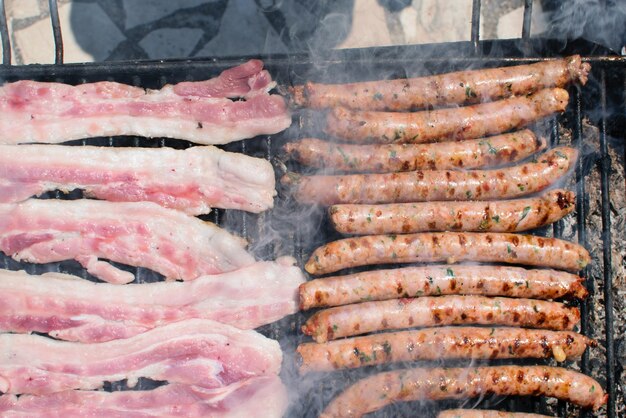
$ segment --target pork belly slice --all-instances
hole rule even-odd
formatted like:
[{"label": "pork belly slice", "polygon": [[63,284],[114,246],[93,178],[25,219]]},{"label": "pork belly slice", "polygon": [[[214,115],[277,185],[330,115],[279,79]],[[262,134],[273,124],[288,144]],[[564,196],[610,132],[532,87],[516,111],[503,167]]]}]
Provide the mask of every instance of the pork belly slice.
[{"label": "pork belly slice", "polygon": [[75,86],[58,83],[48,83],[32,81],[20,81],[6,84],[0,88],[0,143],[9,144],[32,142],[55,143],[96,136],[138,135],[148,137],[167,137],[183,139],[202,144],[222,144],[259,135],[277,133],[287,128],[291,123],[291,118],[284,99],[278,95],[271,95],[267,92],[275,85],[268,73],[262,69],[263,63],[257,60],[253,60],[225,71],[218,78],[197,82],[185,82],[174,85],[167,85],[159,90],[148,90],[113,82],[100,82]]},{"label": "pork belly slice", "polygon": [[0,392],[12,394],[47,394],[73,389],[98,389],[106,381],[115,381],[127,379],[131,388],[142,377],[208,388],[221,388],[246,378],[280,373],[282,353],[278,343],[252,330],[242,330],[215,321],[200,319],[191,319],[156,328],[131,338],[94,344],[59,341],[38,335],[0,334]]},{"label": "pork belly slice", "polygon": [[161,418],[176,417],[203,418],[207,417],[234,418],[247,418],[261,415],[268,418],[281,418],[288,407],[287,391],[278,376],[264,376],[246,379],[219,389],[205,389],[195,386],[176,384],[165,385],[153,390],[108,392],[96,391],[68,391],[42,396],[24,395],[18,398],[13,395],[0,396],[0,414],[6,418],[62,418],[81,417],[134,418]]},{"label": "pork belly slice", "polygon": [[212,146],[193,147],[185,150],[176,150],[169,148],[150,149],[43,145],[0,145],[0,203],[15,203],[51,190],[70,191],[81,188],[87,196],[110,201],[152,201],[164,207],[180,210],[192,215],[209,213],[212,207],[243,210],[257,213],[271,208],[276,194],[274,172],[270,163],[266,160],[237,153],[226,152]]},{"label": "pork belly slice", "polygon": [[41,276],[32,276],[22,272],[0,270],[0,330],[21,333],[35,332],[46,333],[58,339],[91,343],[130,337],[158,326],[191,318],[202,318],[214,320],[244,329],[250,329],[273,322],[298,311],[298,286],[305,281],[302,271],[294,265],[295,260],[291,258],[281,258],[274,262],[258,262],[233,272],[202,277],[190,282],[164,282],[121,286],[103,283],[93,283],[74,276],[55,273],[48,273]]},{"label": "pork belly slice", "polygon": [[202,275],[215,274],[231,271],[253,264],[255,260],[245,249],[246,241],[212,224],[174,210],[165,209],[151,202],[128,203],[87,200],[76,200],[72,201],[31,199],[17,204],[0,204],[0,250],[17,260],[35,263],[46,263],[74,259],[95,276],[110,283],[121,284],[131,282],[135,277],[129,272],[120,270],[101,258],[133,266],[149,268],[172,280],[193,280]]}]

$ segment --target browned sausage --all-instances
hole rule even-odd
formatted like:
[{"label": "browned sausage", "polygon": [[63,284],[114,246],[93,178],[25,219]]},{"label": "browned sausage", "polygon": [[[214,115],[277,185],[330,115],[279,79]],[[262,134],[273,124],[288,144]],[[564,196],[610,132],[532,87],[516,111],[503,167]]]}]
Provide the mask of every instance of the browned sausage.
[{"label": "browned sausage", "polygon": [[537,161],[500,169],[456,171],[432,170],[379,174],[324,175],[304,176],[288,174],[283,177],[282,183],[290,187],[295,198],[302,203],[329,205],[343,203],[404,203],[424,201],[465,200],[489,200],[513,198],[524,196],[544,190],[566,174],[573,167],[578,155],[576,149],[568,147],[557,147],[538,157]]},{"label": "browned sausage", "polygon": [[436,265],[368,271],[342,276],[336,276],[312,280],[301,284],[299,289],[300,309],[305,310],[316,307],[329,307],[369,301],[411,297],[462,294],[472,294],[490,296],[502,296],[541,299],[574,298],[584,299],[588,294],[581,277],[565,272],[546,269],[535,269],[529,270],[517,267],[503,266]]},{"label": "browned sausage", "polygon": [[455,410],[448,410],[440,412],[437,416],[437,418],[545,418],[549,416],[530,413],[522,413],[488,410],[453,409]]},{"label": "browned sausage", "polygon": [[581,246],[564,240],[527,235],[504,233],[473,233],[440,232],[397,235],[378,235],[347,238],[331,242],[316,249],[305,266],[308,273],[316,275],[332,273],[347,268],[368,265],[396,263],[431,262],[443,262],[454,263],[462,261],[491,262],[539,266],[572,271],[580,271],[590,262],[590,256],[587,250]]},{"label": "browned sausage", "polygon": [[466,71],[416,78],[326,85],[308,82],[303,86],[295,86],[292,90],[292,100],[296,105],[317,108],[335,107],[339,106],[354,109],[404,111],[420,108],[448,105],[483,102],[515,95],[525,95],[547,87],[564,87],[573,82],[586,83],[590,67],[589,63],[582,63],[579,55],[527,65]]},{"label": "browned sausage", "polygon": [[559,189],[534,198],[498,201],[438,202],[404,203],[381,205],[334,205],[329,208],[330,219],[336,230],[344,234],[366,235],[375,234],[394,234],[433,231],[519,232],[541,227],[557,221],[573,211],[575,206],[575,193]]},{"label": "browned sausage", "polygon": [[330,308],[319,311],[310,317],[302,327],[304,333],[312,336],[315,341],[320,342],[377,331],[408,328],[453,325],[490,325],[513,326],[559,330],[571,330],[581,320],[578,308],[555,302],[527,299],[475,296],[440,296],[433,297],[407,298],[392,300],[367,302]]},{"label": "browned sausage", "polygon": [[543,138],[537,138],[531,130],[522,130],[514,132],[486,138],[456,142],[447,142],[431,144],[402,144],[358,145],[342,144],[311,138],[307,138],[286,144],[284,148],[286,153],[302,164],[322,169],[347,172],[365,172],[378,173],[421,170],[446,170],[473,169],[485,167],[493,167],[522,160],[545,148],[547,141]]},{"label": "browned sausage", "polygon": [[552,358],[561,361],[579,358],[588,345],[595,346],[596,342],[575,332],[536,330],[498,327],[494,328],[476,327],[440,327],[408,331],[376,334],[321,343],[305,343],[298,346],[297,351],[300,357],[300,373],[341,369],[422,360],[467,359]]},{"label": "browned sausage", "polygon": [[331,402],[319,417],[323,418],[342,417],[357,418],[396,402],[423,400],[463,399],[493,394],[503,396],[547,396],[570,402],[585,408],[599,409],[606,403],[607,397],[599,383],[590,377],[577,372],[558,367],[540,366],[493,366],[489,367],[461,368],[421,368],[397,370],[376,374],[360,380],[348,388]]},{"label": "browned sausage", "polygon": [[343,108],[335,108],[328,114],[326,122],[326,134],[351,142],[362,143],[422,143],[479,138],[516,129],[537,120],[557,112],[563,112],[568,104],[569,96],[566,90],[558,88],[541,90],[530,96],[514,97],[495,102],[474,105],[465,107],[406,113],[363,111],[354,111]]}]

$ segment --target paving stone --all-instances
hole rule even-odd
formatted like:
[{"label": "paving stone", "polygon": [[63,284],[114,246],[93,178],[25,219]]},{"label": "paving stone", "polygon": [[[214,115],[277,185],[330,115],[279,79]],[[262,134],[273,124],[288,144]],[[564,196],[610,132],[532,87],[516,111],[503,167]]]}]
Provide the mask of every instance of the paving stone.
[{"label": "paving stone", "polygon": [[124,35],[117,26],[102,9],[98,4],[93,3],[71,2],[71,13],[69,16],[69,26],[64,22],[62,22],[64,27],[64,36],[67,29],[71,30],[74,35],[75,41],[84,52],[92,56],[95,61],[104,61],[119,43],[125,39]]},{"label": "paving stone", "polygon": [[202,29],[186,29],[188,28],[174,29],[165,28],[152,31],[138,43],[148,55],[152,59],[163,58],[183,58],[188,57],[196,44],[200,39],[203,33]]},{"label": "paving stone", "polygon": [[126,29],[142,24],[155,21],[172,13],[179,9],[193,7],[197,6],[204,3],[211,3],[211,0],[123,0],[124,7],[124,11],[126,15],[126,20],[125,25]]},{"label": "paving stone", "polygon": [[[502,39],[521,38],[523,23],[524,6],[515,9],[510,12],[503,15],[499,18],[497,26],[497,38]],[[545,32],[548,24],[547,19],[547,14],[543,12],[543,11],[540,1],[535,0],[532,7],[531,30],[531,35],[536,35]]]},{"label": "paving stone", "polygon": [[380,46],[391,45],[392,43],[390,34],[386,22],[385,11],[376,0],[355,0],[352,26],[347,38],[337,48],[350,48]]},{"label": "paving stone", "polygon": [[41,0],[5,0],[5,8],[6,14],[8,18],[19,19],[23,19],[32,17],[39,16],[44,12],[44,8],[41,7]]}]

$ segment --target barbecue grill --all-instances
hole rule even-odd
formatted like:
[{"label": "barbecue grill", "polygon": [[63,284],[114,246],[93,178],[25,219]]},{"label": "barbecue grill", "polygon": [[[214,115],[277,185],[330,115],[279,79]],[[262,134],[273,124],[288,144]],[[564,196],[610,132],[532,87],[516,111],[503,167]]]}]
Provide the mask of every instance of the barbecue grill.
[{"label": "barbecue grill", "polygon": [[[568,187],[577,193],[576,214],[533,233],[547,236],[563,237],[580,243],[591,251],[594,261],[582,273],[591,296],[581,304],[581,333],[599,340],[600,348],[587,350],[581,361],[567,363],[566,367],[577,368],[600,381],[610,396],[604,413],[609,417],[626,416],[621,381],[624,369],[616,360],[616,337],[624,332],[623,324],[616,324],[615,303],[622,305],[613,284],[625,267],[622,252],[626,244],[624,210],[611,201],[624,195],[626,111],[626,59],[596,45],[582,41],[563,42],[529,37],[533,1],[525,0],[522,38],[515,40],[481,41],[479,37],[481,0],[473,0],[470,42],[328,51],[314,55],[302,53],[261,57],[279,86],[301,84],[307,80],[335,82],[410,76],[458,70],[530,63],[576,53],[593,66],[587,86],[570,88],[570,105],[565,113],[537,126],[549,134],[551,144],[570,143],[582,153]],[[0,77],[6,82],[28,79],[76,84],[106,80],[153,88],[180,81],[205,79],[247,58],[116,62],[63,65],[63,46],[56,0],[49,0],[55,47],[55,65],[12,66],[10,41],[4,8],[4,0],[0,0],[0,31],[3,49],[3,64],[0,68]],[[235,211],[214,210],[204,218],[246,237],[257,257],[268,259],[283,255],[294,255],[302,266],[311,251],[319,245],[339,237],[324,219],[322,209],[301,207],[292,201],[285,190],[281,190],[274,210],[258,215]],[[345,371],[302,378],[297,375],[294,352],[298,343],[307,339],[298,331],[308,314],[298,314],[261,329],[262,333],[280,341],[285,354],[282,376],[292,392],[292,402],[287,416],[317,416],[336,394],[358,378],[373,373],[373,369]],[[397,404],[380,411],[375,416],[410,416],[421,406],[432,417],[440,407],[495,407],[512,411],[530,411],[568,416],[591,416],[587,412],[561,402],[486,396],[480,400],[434,404]],[[294,113],[294,125],[284,133],[228,144],[225,149],[268,159],[280,166],[280,148],[286,141],[305,134],[319,134],[313,114]],[[73,145],[129,146],[186,148],[192,144],[180,140],[126,137],[118,139],[102,138],[74,141]],[[93,279],[75,261],[42,265],[20,264],[2,254],[0,266],[9,269],[25,269],[32,275],[54,270]],[[161,279],[154,273],[140,268],[130,270],[136,273],[139,282],[149,282]],[[49,193],[42,197],[70,199],[81,197],[81,193],[76,191],[69,194]],[[126,389],[125,381],[107,384],[106,390]],[[160,383],[142,380],[136,388],[149,389]],[[397,365],[379,368],[385,370],[401,367]],[[457,362],[450,365],[471,365],[467,362]],[[293,213],[302,215],[303,219],[295,219]]]}]

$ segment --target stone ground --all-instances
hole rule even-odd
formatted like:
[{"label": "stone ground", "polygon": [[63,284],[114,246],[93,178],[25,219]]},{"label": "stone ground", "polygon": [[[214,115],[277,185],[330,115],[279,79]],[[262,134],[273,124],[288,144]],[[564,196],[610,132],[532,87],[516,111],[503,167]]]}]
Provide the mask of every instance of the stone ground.
[{"label": "stone ground", "polygon": [[[66,62],[80,62],[131,59],[147,59],[249,55],[332,48],[345,48],[470,40],[471,0],[340,0],[334,1],[280,0],[58,0]],[[47,0],[5,0],[11,33],[13,64],[52,63],[55,56]],[[481,15],[481,38],[515,38],[521,36],[523,0],[483,0]],[[532,34],[540,34],[546,30],[547,20],[540,1],[536,1],[533,7]]]}]

